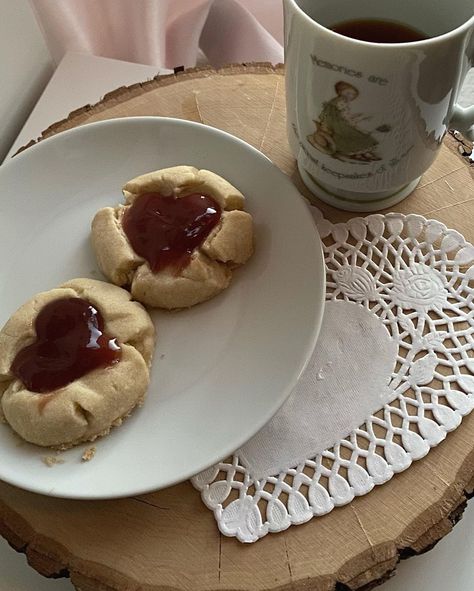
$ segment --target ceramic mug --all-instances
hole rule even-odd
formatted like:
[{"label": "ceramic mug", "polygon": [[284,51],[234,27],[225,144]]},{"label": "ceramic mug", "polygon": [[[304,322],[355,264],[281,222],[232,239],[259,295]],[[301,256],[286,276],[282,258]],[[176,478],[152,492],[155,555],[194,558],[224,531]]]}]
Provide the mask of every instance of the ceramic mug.
[{"label": "ceramic mug", "polygon": [[[474,107],[464,109],[456,104],[458,94],[474,56],[474,13],[472,0],[301,0],[283,0],[285,23],[285,57],[288,133],[290,145],[304,183],[317,197],[338,208],[354,211],[375,211],[395,204],[411,193],[435,158],[447,129],[453,127],[473,138]],[[335,24],[356,19],[377,19],[402,23],[423,32],[428,39],[403,43],[374,43],[347,37],[330,30]]]}]

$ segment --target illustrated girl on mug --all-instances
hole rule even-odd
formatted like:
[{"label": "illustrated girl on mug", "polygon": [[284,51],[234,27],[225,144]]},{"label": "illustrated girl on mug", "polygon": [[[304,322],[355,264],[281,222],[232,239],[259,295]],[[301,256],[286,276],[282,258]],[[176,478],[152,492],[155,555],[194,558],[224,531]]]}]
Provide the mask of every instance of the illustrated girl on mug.
[{"label": "illustrated girl on mug", "polygon": [[[357,127],[359,122],[370,119],[372,117],[358,113],[354,115],[351,111],[351,102],[358,97],[360,91],[354,86],[344,81],[340,81],[335,84],[336,97],[324,103],[318,120],[314,120],[316,131],[307,137],[310,144],[320,151],[340,160],[348,160],[360,163],[367,163],[382,160],[375,150],[379,143],[372,134]],[[388,125],[383,125],[374,130],[383,133],[391,130]]]}]

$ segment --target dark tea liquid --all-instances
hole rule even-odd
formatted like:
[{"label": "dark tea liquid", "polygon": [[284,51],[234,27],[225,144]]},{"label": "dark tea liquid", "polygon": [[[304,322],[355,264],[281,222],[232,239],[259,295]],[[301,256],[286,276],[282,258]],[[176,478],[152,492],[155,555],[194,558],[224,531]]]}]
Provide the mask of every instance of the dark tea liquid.
[{"label": "dark tea liquid", "polygon": [[410,26],[398,22],[375,19],[356,19],[341,22],[330,27],[330,29],[344,36],[359,40],[377,43],[401,43],[419,41],[429,38],[424,33]]}]

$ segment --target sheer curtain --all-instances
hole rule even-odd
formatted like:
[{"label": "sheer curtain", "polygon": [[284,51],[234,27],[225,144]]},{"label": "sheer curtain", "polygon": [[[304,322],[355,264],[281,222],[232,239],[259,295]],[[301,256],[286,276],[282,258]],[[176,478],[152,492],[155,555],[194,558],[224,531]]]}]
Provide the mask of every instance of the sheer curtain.
[{"label": "sheer curtain", "polygon": [[283,62],[282,35],[282,11],[281,0],[30,0],[35,10],[54,59],[58,62],[66,51],[73,50],[101,56],[163,67],[194,66],[199,61],[207,60],[216,67],[229,63],[252,61],[269,61],[274,63]]}]

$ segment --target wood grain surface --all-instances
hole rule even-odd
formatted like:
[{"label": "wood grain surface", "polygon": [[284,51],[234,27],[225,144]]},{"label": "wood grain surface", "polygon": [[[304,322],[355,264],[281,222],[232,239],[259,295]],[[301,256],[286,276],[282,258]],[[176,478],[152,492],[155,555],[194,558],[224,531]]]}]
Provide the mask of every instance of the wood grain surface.
[{"label": "wood grain surface", "polygon": [[[202,505],[199,494],[188,482],[145,496],[121,500],[93,502],[70,501],[38,496],[0,482],[0,532],[17,550],[25,552],[31,566],[46,576],[68,576],[80,591],[243,590],[341,591],[371,589],[392,574],[399,560],[427,550],[452,529],[474,487],[474,412],[448,439],[405,472],[344,507],[279,534],[269,535],[255,544],[245,545],[219,534],[212,513]],[[205,123],[237,135],[265,153],[290,177],[307,197],[313,199],[301,184],[286,140],[283,68],[262,64],[230,66],[222,70],[200,69],[164,77],[111,92],[99,104],[82,108],[44,132],[44,138],[81,124],[118,117],[146,115],[171,116]],[[393,210],[433,217],[462,232],[467,239],[474,242],[474,201],[472,172],[458,141],[448,135],[439,156],[414,193]],[[345,221],[352,215],[317,202],[330,221]]]}]

